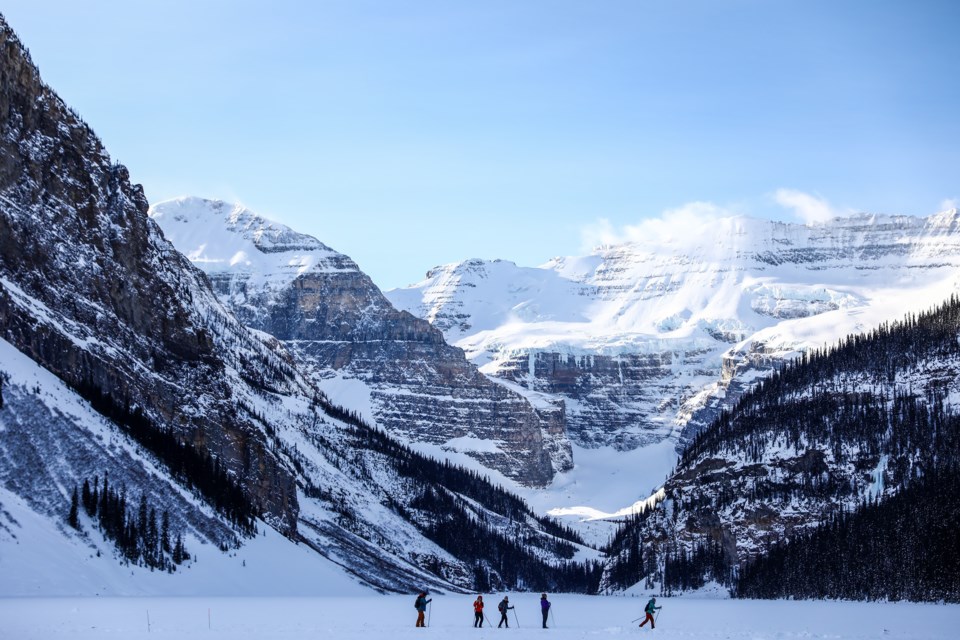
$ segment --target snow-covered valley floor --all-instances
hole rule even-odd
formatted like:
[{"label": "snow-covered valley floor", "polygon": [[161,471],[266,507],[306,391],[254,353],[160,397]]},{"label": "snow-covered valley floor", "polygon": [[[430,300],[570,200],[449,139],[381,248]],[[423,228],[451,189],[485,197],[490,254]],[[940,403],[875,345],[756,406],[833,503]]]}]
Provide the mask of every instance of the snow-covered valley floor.
[{"label": "snow-covered valley floor", "polygon": [[473,629],[472,595],[434,596],[427,629],[415,628],[414,596],[384,596],[297,598],[250,597],[246,598],[162,597],[122,598],[0,598],[0,639],[17,640],[68,638],[72,640],[193,638],[247,640],[335,638],[365,640],[417,638],[557,638],[632,637],[747,640],[808,638],[841,639],[953,639],[960,628],[960,605],[771,601],[751,601],[691,598],[658,598],[662,608],[656,630],[640,629],[632,619],[639,617],[647,598],[564,595],[550,595],[556,612],[548,630],[540,629],[539,594],[513,594],[509,630],[496,629],[498,595],[488,595],[487,608],[494,628]]}]

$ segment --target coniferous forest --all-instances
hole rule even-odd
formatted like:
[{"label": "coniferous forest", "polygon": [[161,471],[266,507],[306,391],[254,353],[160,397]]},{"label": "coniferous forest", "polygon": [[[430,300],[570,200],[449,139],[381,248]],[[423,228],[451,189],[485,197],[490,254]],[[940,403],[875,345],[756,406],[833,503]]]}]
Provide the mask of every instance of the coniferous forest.
[{"label": "coniferous forest", "polygon": [[852,513],[839,513],[818,529],[778,545],[765,554],[744,565],[735,584],[736,596],[748,598],[828,598],[863,600],[960,601],[960,467],[947,467],[918,478],[897,494],[882,502],[864,503]]},{"label": "coniferous forest", "polygon": [[[502,589],[541,590],[596,593],[604,567],[599,561],[572,562],[576,547],[584,542],[575,531],[549,518],[537,516],[522,499],[473,471],[420,454],[369,425],[355,414],[321,399],[317,400],[325,412],[351,426],[350,436],[355,450],[378,453],[411,488],[410,501],[393,501],[390,507],[401,513],[431,540],[460,560],[473,566],[474,588],[480,592]],[[549,563],[538,557],[537,550],[546,550],[569,561],[560,564]],[[323,493],[318,487],[307,487],[307,494]]]},{"label": "coniferous forest", "polygon": [[173,572],[177,566],[191,558],[183,542],[182,535],[178,533],[175,542],[172,537],[169,513],[164,511],[158,516],[155,508],[151,507],[146,494],[141,494],[136,511],[129,502],[126,490],[123,486],[119,490],[110,484],[108,475],[103,477],[102,487],[99,476],[95,476],[92,483],[85,478],[80,494],[74,487],[67,524],[78,530],[82,529],[78,512],[81,506],[106,539],[113,542],[122,556],[127,562],[165,571]]},{"label": "coniferous forest", "polygon": [[[667,501],[623,524],[610,544],[605,586],[622,589],[646,577],[648,587],[658,583],[665,593],[698,588],[710,579],[727,585],[739,596],[932,600],[960,601],[957,527],[960,522],[960,414],[954,406],[960,372],[960,299],[955,296],[939,307],[843,340],[835,347],[806,354],[756,386],[691,442],[665,486]],[[755,554],[734,545],[719,514],[741,513],[739,526],[770,542]],[[779,512],[819,506],[820,521],[794,523],[776,538]]]}]

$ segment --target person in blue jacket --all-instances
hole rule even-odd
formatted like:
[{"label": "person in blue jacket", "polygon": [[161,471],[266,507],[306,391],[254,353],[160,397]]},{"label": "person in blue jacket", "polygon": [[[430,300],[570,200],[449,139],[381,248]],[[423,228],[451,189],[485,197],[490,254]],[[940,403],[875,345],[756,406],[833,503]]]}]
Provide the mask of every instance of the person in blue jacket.
[{"label": "person in blue jacket", "polygon": [[544,629],[548,628],[547,626],[547,622],[549,611],[551,604],[547,598],[547,593],[542,593],[540,602],[542,613],[543,627]]},{"label": "person in blue jacket", "polygon": [[652,596],[645,608],[646,617],[639,627],[643,627],[648,621],[651,623],[651,629],[655,628],[655,620],[654,615],[655,611],[661,609],[662,607],[656,605],[656,598]]},{"label": "person in blue jacket", "polygon": [[420,592],[415,602],[415,607],[418,612],[416,627],[425,627],[424,618],[428,603],[432,602],[432,599],[426,599],[426,592]]}]

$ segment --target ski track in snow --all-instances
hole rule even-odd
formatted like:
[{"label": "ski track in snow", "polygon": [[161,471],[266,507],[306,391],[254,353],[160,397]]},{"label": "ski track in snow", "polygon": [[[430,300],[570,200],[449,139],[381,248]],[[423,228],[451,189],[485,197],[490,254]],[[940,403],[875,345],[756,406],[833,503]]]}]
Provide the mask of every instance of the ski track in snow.
[{"label": "ski track in snow", "polygon": [[125,640],[203,639],[257,640],[323,638],[368,640],[418,638],[544,638],[647,637],[710,640],[854,639],[931,640],[955,638],[960,618],[960,605],[782,601],[752,601],[691,598],[658,598],[661,606],[656,630],[640,629],[632,619],[640,617],[647,597],[615,597],[550,594],[555,613],[547,631],[540,628],[539,594],[513,594],[509,630],[497,629],[499,594],[487,596],[488,621],[482,629],[472,628],[472,595],[434,596],[429,618],[430,628],[415,629],[414,595],[310,598],[28,598],[0,599],[0,637],[12,640],[63,638],[90,640],[121,638]]}]

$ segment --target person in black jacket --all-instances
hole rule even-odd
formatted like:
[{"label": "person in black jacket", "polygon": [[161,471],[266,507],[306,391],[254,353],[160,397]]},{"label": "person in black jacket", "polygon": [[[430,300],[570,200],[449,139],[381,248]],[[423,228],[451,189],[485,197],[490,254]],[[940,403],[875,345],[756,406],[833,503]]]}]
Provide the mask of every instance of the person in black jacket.
[{"label": "person in black jacket", "polygon": [[547,625],[547,621],[551,604],[547,598],[546,593],[543,593],[540,601],[542,613],[543,625],[544,629],[548,628]]},{"label": "person in black jacket", "polygon": [[508,597],[505,596],[502,601],[498,605],[498,609],[501,614],[501,619],[498,628],[504,625],[509,629],[509,624],[507,614],[507,610],[515,608],[509,605]]}]

